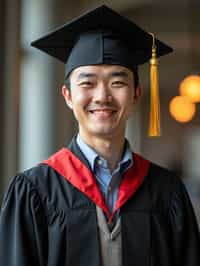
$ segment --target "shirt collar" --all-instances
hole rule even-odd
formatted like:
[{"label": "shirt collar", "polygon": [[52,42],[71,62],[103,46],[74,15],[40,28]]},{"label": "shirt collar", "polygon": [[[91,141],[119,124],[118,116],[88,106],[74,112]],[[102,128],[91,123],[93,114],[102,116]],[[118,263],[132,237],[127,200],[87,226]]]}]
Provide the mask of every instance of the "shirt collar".
[{"label": "shirt collar", "polygon": [[93,171],[94,171],[95,161],[99,155],[94,151],[96,150],[94,150],[82,140],[79,134],[77,136],[77,143],[82,152],[88,161],[90,166],[92,170]]},{"label": "shirt collar", "polygon": [[133,158],[132,151],[130,145],[130,144],[126,138],[125,146],[124,151],[124,152],[122,156],[122,159],[120,161],[118,165],[118,168],[122,169],[122,166],[124,170],[125,170],[133,165]]},{"label": "shirt collar", "polygon": [[[97,158],[101,158],[100,157],[96,152],[95,150],[94,150],[82,140],[79,134],[77,136],[77,143],[82,152],[87,159],[89,163],[92,170],[93,172],[95,169],[95,164],[97,160]],[[129,143],[126,139],[124,152],[122,158],[119,163],[118,166],[118,168],[121,168],[123,164],[128,164],[128,168],[132,166],[133,162],[133,160],[131,148]]]}]

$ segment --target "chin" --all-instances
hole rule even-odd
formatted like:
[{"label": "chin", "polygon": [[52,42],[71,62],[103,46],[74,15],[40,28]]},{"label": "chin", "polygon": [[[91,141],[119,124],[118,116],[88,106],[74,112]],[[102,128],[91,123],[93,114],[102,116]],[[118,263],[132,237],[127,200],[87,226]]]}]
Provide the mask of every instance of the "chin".
[{"label": "chin", "polygon": [[[90,131],[92,135],[95,135],[100,137],[111,136],[116,134],[116,130],[114,128],[110,128],[110,127],[108,128],[100,128],[102,129],[98,128],[100,129],[97,128],[92,128],[94,129]],[[95,127],[95,125],[93,126]]]}]

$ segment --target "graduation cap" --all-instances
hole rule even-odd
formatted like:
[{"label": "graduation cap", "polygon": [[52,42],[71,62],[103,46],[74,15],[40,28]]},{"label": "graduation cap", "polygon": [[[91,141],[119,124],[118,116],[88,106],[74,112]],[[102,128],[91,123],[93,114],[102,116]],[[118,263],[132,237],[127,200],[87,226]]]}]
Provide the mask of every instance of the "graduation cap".
[{"label": "graduation cap", "polygon": [[149,136],[155,136],[160,135],[160,113],[158,85],[157,57],[165,55],[172,52],[172,48],[155,38],[155,36],[142,29],[130,20],[126,18],[104,5],[102,5],[78,17],[31,43],[33,47],[37,48],[61,61],[65,64],[65,78],[67,78],[74,69],[81,66],[107,64],[120,65],[128,68],[134,72],[138,66],[150,60],[151,68],[151,98],[150,117]]}]

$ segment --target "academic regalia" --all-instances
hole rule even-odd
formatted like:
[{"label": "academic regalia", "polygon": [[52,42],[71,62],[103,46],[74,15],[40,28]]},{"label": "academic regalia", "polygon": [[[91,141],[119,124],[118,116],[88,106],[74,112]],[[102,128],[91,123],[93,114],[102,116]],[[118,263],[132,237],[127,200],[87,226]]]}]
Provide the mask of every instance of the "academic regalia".
[{"label": "academic regalia", "polygon": [[[74,266],[100,266],[100,260],[96,204],[104,210],[105,215],[112,217],[108,212],[90,169],[87,160],[80,151],[74,138],[69,146],[62,149],[41,164],[18,175],[12,179],[4,198],[0,216],[0,265],[17,266],[42,266],[46,265],[51,266],[67,265]],[[182,182],[169,171],[150,162],[137,154],[133,153],[134,165],[126,171],[119,189],[118,204],[120,208],[122,243],[122,266],[145,266],[149,265],[168,266],[200,266],[200,241],[198,228],[188,195]]]},{"label": "academic regalia", "polygon": [[[0,215],[0,265],[13,266],[101,266],[96,206],[102,209],[108,221],[112,221],[116,212],[120,211],[122,254],[122,266],[173,266],[200,266],[200,244],[198,228],[189,198],[182,182],[170,172],[133,153],[133,165],[123,175],[119,189],[117,202],[114,213],[110,213],[101,194],[87,160],[80,151],[74,138],[69,147],[62,149],[48,159],[37,166],[22,173],[13,178],[4,197]],[[139,65],[144,63],[151,58],[152,43],[154,54],[152,64],[156,67],[158,62],[154,59],[156,46],[158,57],[170,53],[172,49],[140,28],[135,24],[105,6],[102,6],[68,23],[31,44],[65,63],[65,78],[69,78],[72,71],[79,66],[109,64],[116,64],[126,67],[135,73]],[[154,77],[157,85],[156,74]]]}]

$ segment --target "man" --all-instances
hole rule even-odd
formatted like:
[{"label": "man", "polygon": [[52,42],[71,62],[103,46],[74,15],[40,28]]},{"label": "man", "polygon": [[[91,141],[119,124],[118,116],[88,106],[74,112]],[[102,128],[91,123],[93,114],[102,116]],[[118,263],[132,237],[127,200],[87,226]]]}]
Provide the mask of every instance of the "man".
[{"label": "man", "polygon": [[[1,265],[16,266],[46,265],[51,266],[67,265],[74,266],[93,266],[99,265],[119,266],[145,266],[149,265],[170,266],[200,266],[200,242],[198,229],[191,204],[182,182],[170,172],[150,162],[131,151],[129,144],[125,137],[125,132],[127,121],[140,94],[137,66],[151,58],[151,36],[129,21],[102,5],[31,44],[65,62],[65,84],[62,88],[62,93],[68,106],[72,109],[79,126],[79,131],[68,147],[65,147],[37,166],[22,173],[13,178],[5,195],[0,218],[0,255]],[[159,56],[170,52],[171,48],[156,40]],[[128,34],[130,41],[125,43]]]}]

